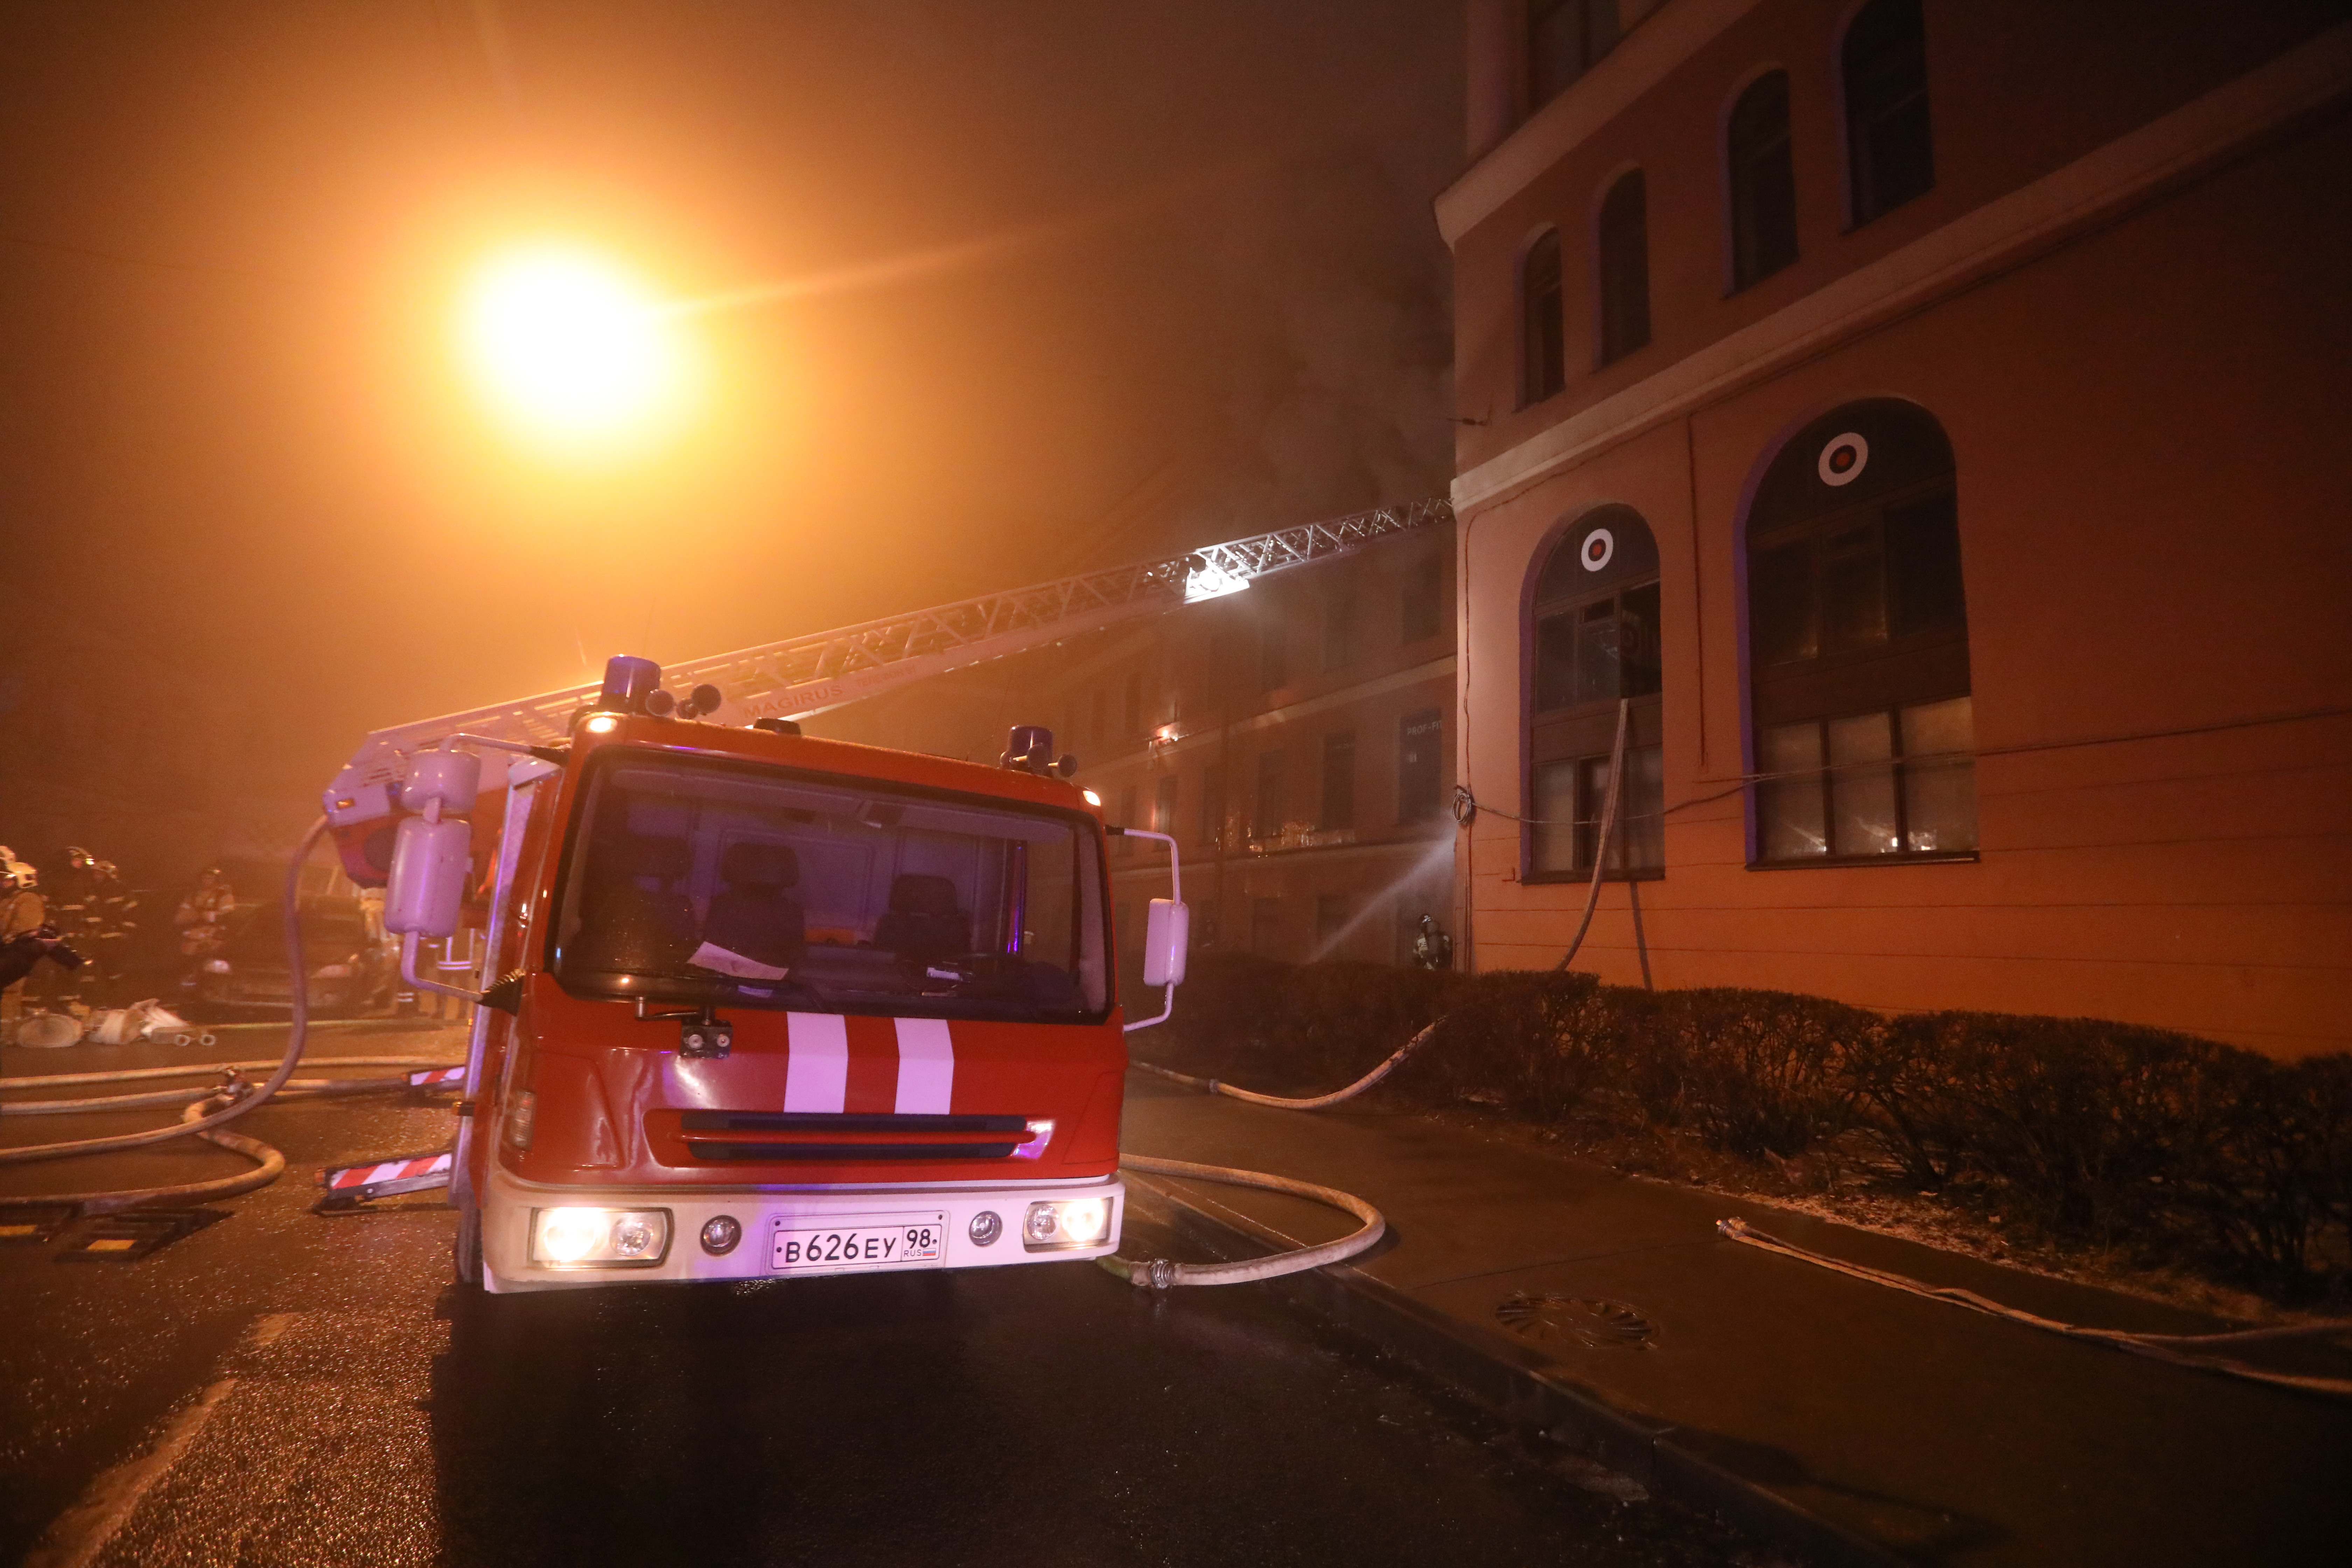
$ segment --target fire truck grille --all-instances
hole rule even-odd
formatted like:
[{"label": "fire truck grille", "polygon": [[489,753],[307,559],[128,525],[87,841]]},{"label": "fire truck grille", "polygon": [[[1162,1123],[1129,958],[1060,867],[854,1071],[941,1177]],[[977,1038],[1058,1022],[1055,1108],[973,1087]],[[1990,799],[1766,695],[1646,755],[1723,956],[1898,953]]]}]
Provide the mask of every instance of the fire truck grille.
[{"label": "fire truck grille", "polygon": [[930,1134],[1028,1133],[1028,1118],[1011,1114],[865,1114],[691,1110],[682,1113],[679,1125],[685,1132],[803,1132],[835,1135],[857,1133]]},{"label": "fire truck grille", "polygon": [[[998,1160],[1011,1158],[1031,1134],[1027,1117],[1009,1114],[857,1114],[715,1111],[685,1111],[678,1122],[689,1152],[698,1160],[719,1162],[834,1162],[950,1160]],[[737,1134],[732,1138],[697,1137],[698,1132]]]},{"label": "fire truck grille", "polygon": [[1019,1145],[1012,1142],[986,1143],[782,1142],[720,1142],[689,1140],[688,1147],[699,1160],[745,1162],[831,1162],[1008,1159]]}]

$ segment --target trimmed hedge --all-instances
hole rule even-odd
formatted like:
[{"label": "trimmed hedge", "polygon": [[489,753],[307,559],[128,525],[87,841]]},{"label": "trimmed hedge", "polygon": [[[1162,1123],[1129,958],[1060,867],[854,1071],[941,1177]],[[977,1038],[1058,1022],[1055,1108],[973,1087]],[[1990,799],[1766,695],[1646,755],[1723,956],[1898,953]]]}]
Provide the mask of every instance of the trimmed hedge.
[{"label": "trimmed hedge", "polygon": [[2105,1021],[1960,1012],[1887,1016],[1813,996],[1733,988],[1651,992],[1600,985],[1590,974],[1508,972],[1473,976],[1347,963],[1294,965],[1239,955],[1198,956],[1171,1024],[1150,1036],[1142,1054],[1164,1065],[1275,1092],[1323,1091],[1360,1076],[1431,1020],[1444,1020],[1433,1039],[1377,1092],[1393,1103],[1482,1108],[1591,1142],[1626,1134],[1674,1133],[1744,1161],[1810,1161],[1835,1173],[1922,1190],[2035,1225],[2062,1240],[2131,1252],[2139,1261],[2183,1266],[2286,1300],[2344,1295],[2352,1285],[2352,1055],[2285,1063],[2193,1037]]}]

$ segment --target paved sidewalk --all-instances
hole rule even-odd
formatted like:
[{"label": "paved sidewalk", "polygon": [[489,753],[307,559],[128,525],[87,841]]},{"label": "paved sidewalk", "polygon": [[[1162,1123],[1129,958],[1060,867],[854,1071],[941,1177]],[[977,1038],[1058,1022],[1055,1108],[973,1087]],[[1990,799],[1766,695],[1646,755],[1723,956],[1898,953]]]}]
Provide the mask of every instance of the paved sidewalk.
[{"label": "paved sidewalk", "polygon": [[[1570,1159],[1503,1146],[1408,1115],[1271,1110],[1131,1073],[1123,1145],[1131,1152],[1297,1175],[1362,1194],[1388,1215],[1391,1239],[1356,1266],[1306,1278],[1315,1300],[1454,1375],[1479,1360],[1496,1369],[1486,1388],[1668,1492],[1705,1503],[1748,1493],[1747,1519],[1823,1556],[1974,1564],[2352,1563],[2352,1404],[2168,1366],[1888,1289],[1720,1239],[1714,1222],[1735,1214],[1796,1245],[2076,1323],[2147,1332],[2202,1332],[2231,1326],[2157,1303],[2026,1274],[1760,1205],[1631,1179]],[[1353,1227],[1349,1217],[1276,1193],[1156,1180],[1213,1229],[1322,1242]],[[1652,1331],[1560,1305],[1528,1307],[1544,1295],[1630,1306]]]}]

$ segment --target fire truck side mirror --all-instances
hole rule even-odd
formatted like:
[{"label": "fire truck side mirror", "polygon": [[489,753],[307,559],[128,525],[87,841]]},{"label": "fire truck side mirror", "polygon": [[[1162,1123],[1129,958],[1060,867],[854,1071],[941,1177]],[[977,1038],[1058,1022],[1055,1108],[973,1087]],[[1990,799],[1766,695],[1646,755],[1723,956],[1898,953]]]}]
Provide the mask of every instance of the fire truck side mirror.
[{"label": "fire truck side mirror", "polygon": [[466,821],[451,817],[431,822],[423,817],[409,817],[398,825],[384,904],[384,926],[393,934],[446,937],[456,932],[469,875],[471,828]]},{"label": "fire truck side mirror", "polygon": [[1148,986],[1170,986],[1181,984],[1185,977],[1189,941],[1189,905],[1171,900],[1155,899],[1149,901],[1144,949],[1143,983]]}]

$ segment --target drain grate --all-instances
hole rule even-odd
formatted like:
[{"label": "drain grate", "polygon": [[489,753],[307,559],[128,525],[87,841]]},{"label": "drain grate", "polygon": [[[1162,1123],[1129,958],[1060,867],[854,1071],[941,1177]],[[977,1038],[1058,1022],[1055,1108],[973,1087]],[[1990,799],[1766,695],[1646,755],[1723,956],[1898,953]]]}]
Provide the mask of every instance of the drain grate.
[{"label": "drain grate", "polygon": [[53,1262],[133,1262],[181,1237],[227,1217],[229,1211],[198,1208],[184,1210],[137,1209],[88,1219],[70,1232]]},{"label": "drain grate", "polygon": [[1570,1343],[1589,1349],[1654,1348],[1657,1326],[1643,1314],[1624,1303],[1552,1293],[1514,1292],[1505,1298],[1496,1309],[1496,1317],[1506,1329],[1520,1337],[1539,1342]]},{"label": "drain grate", "polygon": [[23,1205],[0,1209],[0,1245],[25,1245],[47,1243],[71,1223],[79,1212],[74,1205]]}]

